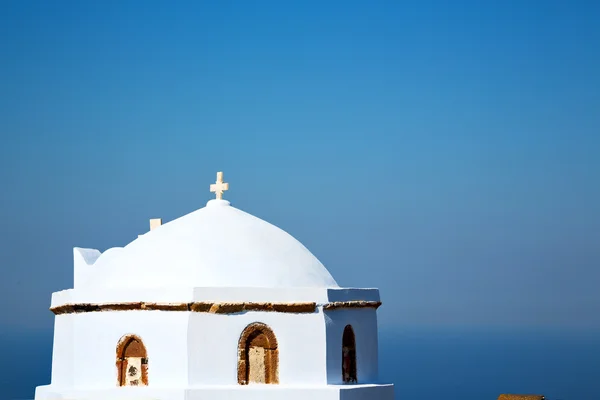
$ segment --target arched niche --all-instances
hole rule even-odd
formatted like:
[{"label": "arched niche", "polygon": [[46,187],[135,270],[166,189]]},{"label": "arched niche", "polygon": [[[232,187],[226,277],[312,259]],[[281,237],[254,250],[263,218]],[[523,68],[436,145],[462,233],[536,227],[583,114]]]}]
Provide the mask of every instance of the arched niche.
[{"label": "arched niche", "polygon": [[354,331],[351,325],[346,325],[343,332],[342,345],[342,378],[344,383],[357,383],[357,374],[356,351],[356,344]]},{"label": "arched niche", "polygon": [[245,385],[250,383],[265,384],[278,384],[278,347],[275,335],[271,329],[266,325],[262,323],[252,323],[245,328],[240,337],[238,345],[238,384]]},{"label": "arched niche", "polygon": [[141,338],[136,335],[125,335],[118,342],[116,350],[116,363],[118,374],[117,386],[148,386],[148,358],[146,349]]}]

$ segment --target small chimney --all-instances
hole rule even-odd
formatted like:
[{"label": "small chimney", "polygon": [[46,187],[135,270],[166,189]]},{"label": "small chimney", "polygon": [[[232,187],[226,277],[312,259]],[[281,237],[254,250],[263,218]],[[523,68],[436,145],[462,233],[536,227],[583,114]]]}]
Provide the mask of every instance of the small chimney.
[{"label": "small chimney", "polygon": [[158,227],[162,225],[162,219],[160,218],[156,218],[154,219],[150,219],[150,229],[151,231]]},{"label": "small chimney", "polygon": [[[162,225],[162,219],[160,218],[156,218],[154,219],[150,219],[150,231],[151,231],[158,227]],[[139,238],[144,235],[138,235],[138,239]]]}]

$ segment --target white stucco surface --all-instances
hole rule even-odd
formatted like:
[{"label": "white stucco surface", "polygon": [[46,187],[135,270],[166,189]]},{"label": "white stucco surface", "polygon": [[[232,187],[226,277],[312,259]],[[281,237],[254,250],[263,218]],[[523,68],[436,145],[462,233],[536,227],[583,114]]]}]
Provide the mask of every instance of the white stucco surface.
[{"label": "white stucco surface", "polygon": [[334,279],[316,257],[298,241],[286,232],[269,223],[233,207],[226,200],[210,200],[205,207],[156,228],[138,238],[121,249],[110,249],[95,259],[97,255],[92,249],[76,249],[76,286],[127,287],[161,287],[172,286],[195,287],[339,287]]},{"label": "white stucco surface", "polygon": [[[302,314],[263,312],[250,312],[228,315],[204,313],[156,311],[116,311],[58,315],[55,319],[55,333],[51,384],[37,389],[36,399],[101,399],[135,398],[174,399],[211,398],[209,392],[223,397],[225,388],[231,388],[226,398],[303,399],[309,398],[334,399],[344,398],[369,399],[392,399],[393,389],[389,387],[373,398],[374,391],[379,389],[377,367],[377,323],[375,309],[344,309],[325,311],[319,309],[316,313]],[[237,382],[238,344],[240,336],[246,327],[253,322],[260,322],[269,326],[277,338],[279,384],[260,389],[260,385],[250,385],[241,390]],[[133,334],[141,338],[147,351],[149,387],[127,388],[117,387],[116,350],[117,344],[122,336]],[[359,385],[342,385],[341,362],[341,345],[343,329],[348,324],[352,325],[355,334]],[[364,389],[345,393],[347,389],[359,388]],[[302,397],[300,392],[313,397]]]},{"label": "white stucco surface", "polygon": [[54,326],[54,335],[52,361],[51,382],[56,387],[73,387],[74,381],[74,363],[73,365],[75,345],[74,344],[74,325],[76,318],[74,314],[55,317]]},{"label": "white stucco surface", "polygon": [[[237,385],[237,356],[239,338],[246,326],[254,322],[261,322],[269,326],[277,338],[279,358],[279,383],[283,385],[326,384],[326,334],[322,313],[304,314],[284,314],[264,312],[250,312],[236,315],[218,315],[202,313],[191,313],[188,334],[190,375],[189,384],[193,386],[221,384],[228,385]],[[212,352],[218,347],[218,356]]]},{"label": "white stucco surface", "polygon": [[135,334],[141,337],[149,355],[151,366],[150,378],[154,387],[187,387],[187,343],[188,313],[152,311],[129,311],[127,312],[104,312],[60,315],[55,318],[55,327],[52,381],[53,386],[59,387],[95,389],[117,386],[116,350],[118,342],[124,335]]},{"label": "white stucco surface", "polygon": [[[328,308],[332,303],[354,301],[379,302],[378,289],[340,288],[324,266],[299,242],[281,229],[233,207],[225,200],[212,200],[204,208],[153,229],[124,247],[109,249],[103,253],[93,249],[74,248],[74,288],[52,293],[51,308],[68,305],[140,303],[178,304],[200,302],[243,303],[316,303],[316,311],[305,313],[246,311],[229,314],[216,314],[208,312],[143,310],[93,311],[55,315],[51,384],[36,388],[36,400],[160,400],[195,400],[218,399],[241,400],[335,400],[393,400],[393,386],[380,384],[378,374],[377,314],[375,308]],[[257,322],[266,324],[277,338],[278,384],[238,384],[238,342],[246,326]],[[134,335],[142,341],[147,353],[148,387],[118,387],[117,345],[125,335]],[[345,325],[351,325],[355,333],[358,384],[342,384],[342,336]]]}]

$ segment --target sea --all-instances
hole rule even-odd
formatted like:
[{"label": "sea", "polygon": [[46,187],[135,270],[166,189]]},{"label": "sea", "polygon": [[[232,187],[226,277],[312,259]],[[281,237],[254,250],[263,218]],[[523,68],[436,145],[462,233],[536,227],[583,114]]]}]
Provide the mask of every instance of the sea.
[{"label": "sea", "polygon": [[[388,330],[380,330],[379,341],[379,373],[381,382],[394,382],[396,399],[409,400],[494,400],[502,393],[543,394],[549,400],[600,400],[600,334],[583,333],[517,332],[506,331],[488,332],[462,330],[416,329]],[[4,331],[0,337],[0,400],[18,400],[33,399],[35,386],[49,383],[52,345],[52,332],[11,335]]]}]

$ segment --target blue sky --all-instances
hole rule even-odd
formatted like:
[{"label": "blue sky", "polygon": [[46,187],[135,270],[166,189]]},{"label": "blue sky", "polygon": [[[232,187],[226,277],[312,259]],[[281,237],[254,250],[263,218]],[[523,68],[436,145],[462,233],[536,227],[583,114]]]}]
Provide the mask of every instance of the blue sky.
[{"label": "blue sky", "polygon": [[51,331],[53,315],[47,311],[51,292],[72,287],[72,247],[121,247],[148,229],[148,218],[171,220],[205,205],[216,171],[223,170],[231,189],[226,195],[235,206],[282,227],[303,242],[344,286],[380,287],[384,305],[380,310],[380,326],[386,330],[420,327],[463,329],[600,331],[600,233],[600,5],[591,1],[423,1],[415,2],[301,1],[211,2],[121,1],[85,2],[7,1],[0,3],[0,218],[2,222],[0,304],[4,332]]}]

